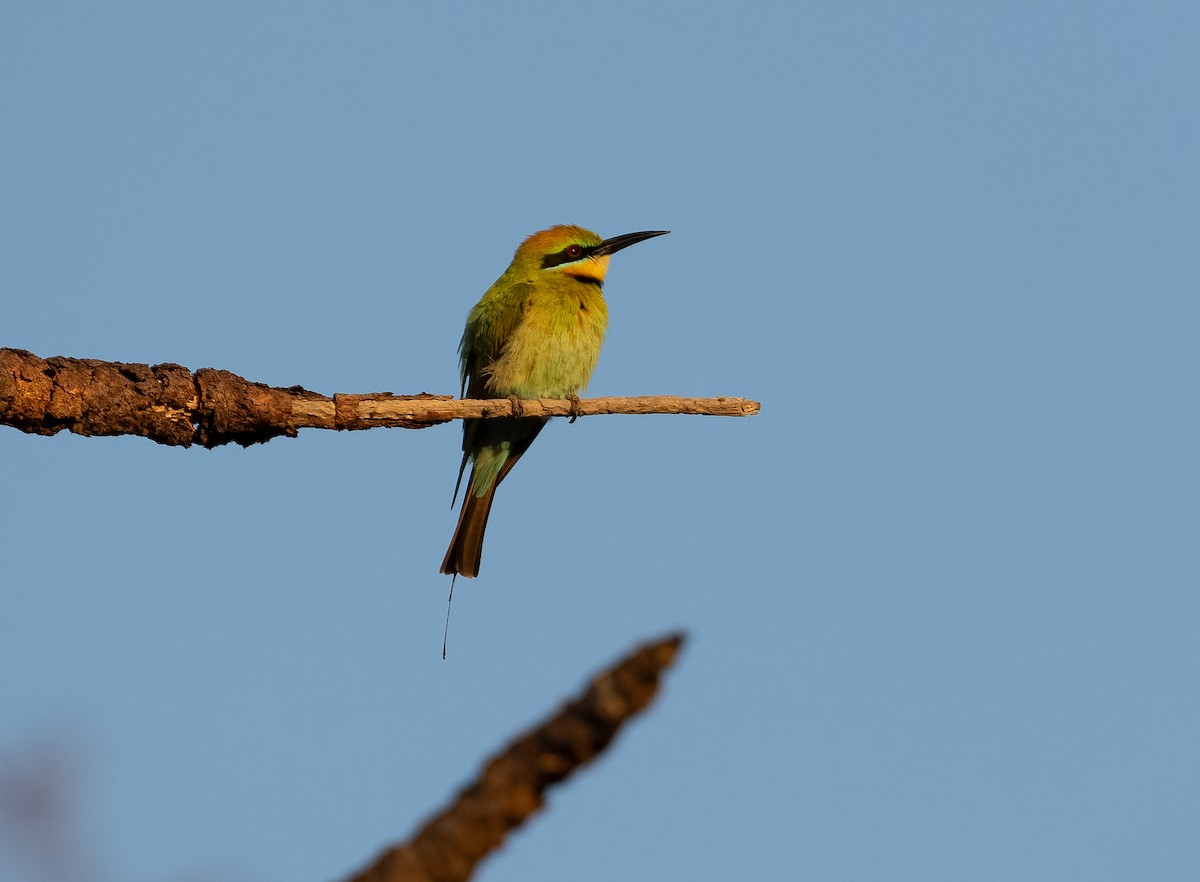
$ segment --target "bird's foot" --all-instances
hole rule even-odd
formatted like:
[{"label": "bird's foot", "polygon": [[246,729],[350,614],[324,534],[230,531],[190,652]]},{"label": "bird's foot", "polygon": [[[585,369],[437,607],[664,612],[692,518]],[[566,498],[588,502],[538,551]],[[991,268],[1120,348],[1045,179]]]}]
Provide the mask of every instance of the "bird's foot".
[{"label": "bird's foot", "polygon": [[515,394],[508,397],[512,407],[513,416],[518,417],[522,417],[524,414],[524,409],[521,398]]},{"label": "bird's foot", "polygon": [[571,405],[570,413],[572,414],[568,424],[574,423],[578,417],[583,415],[583,410],[581,398],[576,394],[570,394],[567,399]]}]

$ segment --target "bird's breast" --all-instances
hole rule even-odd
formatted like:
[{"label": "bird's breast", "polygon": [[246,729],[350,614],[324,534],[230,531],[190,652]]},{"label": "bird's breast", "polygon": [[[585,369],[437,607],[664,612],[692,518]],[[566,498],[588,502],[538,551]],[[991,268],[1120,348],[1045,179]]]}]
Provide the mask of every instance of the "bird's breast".
[{"label": "bird's breast", "polygon": [[535,290],[528,298],[521,320],[503,347],[500,356],[491,367],[488,387],[492,394],[501,397],[512,395],[528,398],[545,397],[563,398],[583,392],[595,368],[607,325],[607,310],[600,286],[578,282],[570,285]]}]

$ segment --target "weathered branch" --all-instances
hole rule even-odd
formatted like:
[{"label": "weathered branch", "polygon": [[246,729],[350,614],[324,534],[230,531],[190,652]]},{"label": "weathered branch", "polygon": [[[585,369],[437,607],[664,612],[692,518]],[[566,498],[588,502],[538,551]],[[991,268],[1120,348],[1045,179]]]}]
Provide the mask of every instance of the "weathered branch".
[{"label": "weathered branch", "polygon": [[427,822],[408,843],[383,852],[371,866],[352,878],[349,882],[457,882],[468,879],[479,861],[502,843],[507,835],[543,806],[545,791],[597,756],[608,745],[624,723],[647,706],[655,695],[661,674],[673,662],[682,643],[682,634],[643,646],[592,681],[586,692],[545,722],[523,735],[486,764],[477,780],[461,791],[455,803]]},{"label": "weathered branch", "polygon": [[683,398],[671,396],[584,399],[576,404],[566,400],[542,399],[513,401],[508,399],[459,400],[447,395],[339,394],[329,397],[296,386],[281,388],[251,382],[227,371],[205,368],[193,372],[176,364],[144,365],[62,357],[43,359],[23,350],[0,348],[0,423],[34,434],[51,435],[63,430],[90,436],[134,434],[163,444],[187,447],[194,443],[210,448],[233,442],[246,446],[280,436],[295,437],[301,428],[355,430],[383,427],[423,428],[456,419],[513,416],[551,416],[615,414],[687,414],[741,416],[757,414],[760,403],[740,398]]}]

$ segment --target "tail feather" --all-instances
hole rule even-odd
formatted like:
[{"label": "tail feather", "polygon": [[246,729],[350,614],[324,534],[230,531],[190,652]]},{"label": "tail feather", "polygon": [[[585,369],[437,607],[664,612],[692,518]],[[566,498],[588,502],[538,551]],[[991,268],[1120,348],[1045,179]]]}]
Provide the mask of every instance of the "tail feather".
[{"label": "tail feather", "polygon": [[465,578],[475,578],[479,571],[484,535],[498,480],[479,497],[471,491],[469,482],[457,526],[441,566],[440,573],[461,575]]},{"label": "tail feather", "polygon": [[[456,529],[441,566],[441,573],[473,578],[478,575],[485,529],[496,489],[527,450],[549,419],[521,418],[513,420],[494,420],[498,425],[490,428],[493,436],[482,440],[487,443],[496,444],[502,439],[508,446],[504,459],[490,486],[480,496],[475,493],[478,459],[472,469]],[[475,427],[471,427],[463,446],[471,451],[475,446],[468,440],[475,437]],[[464,467],[470,453],[466,453],[463,462]],[[460,468],[459,483],[464,469]],[[475,423],[485,422],[477,419]]]}]

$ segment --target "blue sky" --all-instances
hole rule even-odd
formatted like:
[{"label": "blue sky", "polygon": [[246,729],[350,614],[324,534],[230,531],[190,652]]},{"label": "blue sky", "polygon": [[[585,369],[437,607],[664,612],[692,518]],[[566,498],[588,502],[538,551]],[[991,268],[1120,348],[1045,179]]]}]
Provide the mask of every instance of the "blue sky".
[{"label": "blue sky", "polygon": [[[636,642],[684,627],[692,639],[656,706],[485,865],[479,879],[1193,879],[1200,875],[1200,712],[1197,357],[1200,211],[1200,12],[1190,3],[615,3],[519,5],[6,3],[0,13],[0,344],[52,355],[225,368],[257,381],[332,392],[456,392],[456,346],[466,314],[530,231],[575,222],[609,236],[642,228],[674,231],[614,257],[606,292],[612,321],[591,394],[745,395],[764,402],[755,419],[614,416],[551,424],[497,497],[480,578],[456,591],[449,661],[440,658],[447,581],[436,572],[456,518],[448,505],[458,461],[458,426],[338,434],[312,431],[251,449],[171,450],[140,439],[37,438],[0,428],[5,497],[0,516],[0,764],[18,768],[41,750],[64,750],[77,770],[77,840],[96,881],[341,879],[446,801],[487,756]],[[41,882],[15,842],[0,840],[0,876]]]}]

